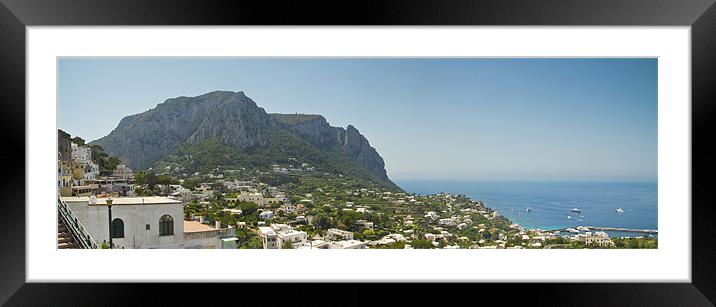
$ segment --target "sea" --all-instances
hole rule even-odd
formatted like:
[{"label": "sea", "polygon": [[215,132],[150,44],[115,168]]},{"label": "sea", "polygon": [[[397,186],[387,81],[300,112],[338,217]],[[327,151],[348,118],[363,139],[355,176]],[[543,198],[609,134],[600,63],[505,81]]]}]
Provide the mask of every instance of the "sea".
[{"label": "sea", "polygon": [[[489,207],[525,228],[549,230],[581,226],[610,227],[658,230],[657,182],[579,182],[545,181],[463,181],[427,180],[397,180],[396,183],[407,192],[424,195],[444,192],[451,194],[463,194],[474,200],[482,201]],[[610,236],[627,237],[643,236],[643,233],[607,231]],[[572,212],[573,207],[579,209],[581,213]],[[616,208],[622,208],[624,212],[618,213]]]}]

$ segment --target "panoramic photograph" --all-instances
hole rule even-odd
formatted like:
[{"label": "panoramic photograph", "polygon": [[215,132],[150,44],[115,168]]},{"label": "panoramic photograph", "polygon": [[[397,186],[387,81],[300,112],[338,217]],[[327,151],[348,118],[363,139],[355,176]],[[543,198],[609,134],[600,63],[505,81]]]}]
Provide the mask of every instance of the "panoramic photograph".
[{"label": "panoramic photograph", "polygon": [[658,58],[426,58],[238,57],[58,57],[57,66],[57,249],[658,249]]}]

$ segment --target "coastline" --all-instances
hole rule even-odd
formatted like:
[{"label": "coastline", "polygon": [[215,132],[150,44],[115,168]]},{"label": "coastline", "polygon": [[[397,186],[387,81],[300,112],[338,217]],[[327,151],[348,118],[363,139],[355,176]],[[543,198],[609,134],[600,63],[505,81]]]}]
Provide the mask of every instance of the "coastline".
[{"label": "coastline", "polygon": [[[397,184],[407,191],[421,195],[435,194],[441,192],[464,195],[475,201],[479,201],[525,230],[555,231],[571,228],[584,227],[602,230],[612,236],[621,237],[658,236],[656,189],[659,182],[649,181],[517,181],[457,180],[396,180]],[[574,215],[569,209],[580,207],[584,213]],[[625,214],[615,212],[616,207],[624,207]],[[568,196],[560,198],[560,193]]]}]

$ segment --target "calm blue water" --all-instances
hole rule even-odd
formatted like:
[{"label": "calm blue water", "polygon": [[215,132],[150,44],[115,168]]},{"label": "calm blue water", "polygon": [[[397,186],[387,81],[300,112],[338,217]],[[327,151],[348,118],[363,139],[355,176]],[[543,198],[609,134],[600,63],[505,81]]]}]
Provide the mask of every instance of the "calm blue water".
[{"label": "calm blue water", "polygon": [[[657,209],[657,183],[556,182],[515,182],[501,181],[497,182],[479,181],[396,181],[398,185],[408,192],[423,194],[431,194],[443,192],[454,194],[463,194],[475,200],[482,200],[486,205],[526,228],[533,229],[538,228],[546,230],[568,227],[585,226],[617,227],[643,229],[658,229]],[[642,234],[618,233],[619,236],[634,236]],[[582,213],[571,213],[572,208],[579,208]],[[615,211],[619,207],[624,208],[624,213],[620,214]],[[525,212],[527,207],[531,208],[531,212]]]}]

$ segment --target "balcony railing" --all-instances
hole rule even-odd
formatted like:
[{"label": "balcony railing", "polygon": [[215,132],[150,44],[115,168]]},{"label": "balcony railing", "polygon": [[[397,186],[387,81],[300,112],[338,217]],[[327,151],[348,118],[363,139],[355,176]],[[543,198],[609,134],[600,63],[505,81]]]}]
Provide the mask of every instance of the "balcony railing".
[{"label": "balcony railing", "polygon": [[86,249],[95,249],[99,248],[97,244],[81,223],[79,221],[73,214],[68,204],[62,200],[59,194],[58,197],[58,218],[62,220],[66,226],[70,234],[77,243],[79,248]]}]

